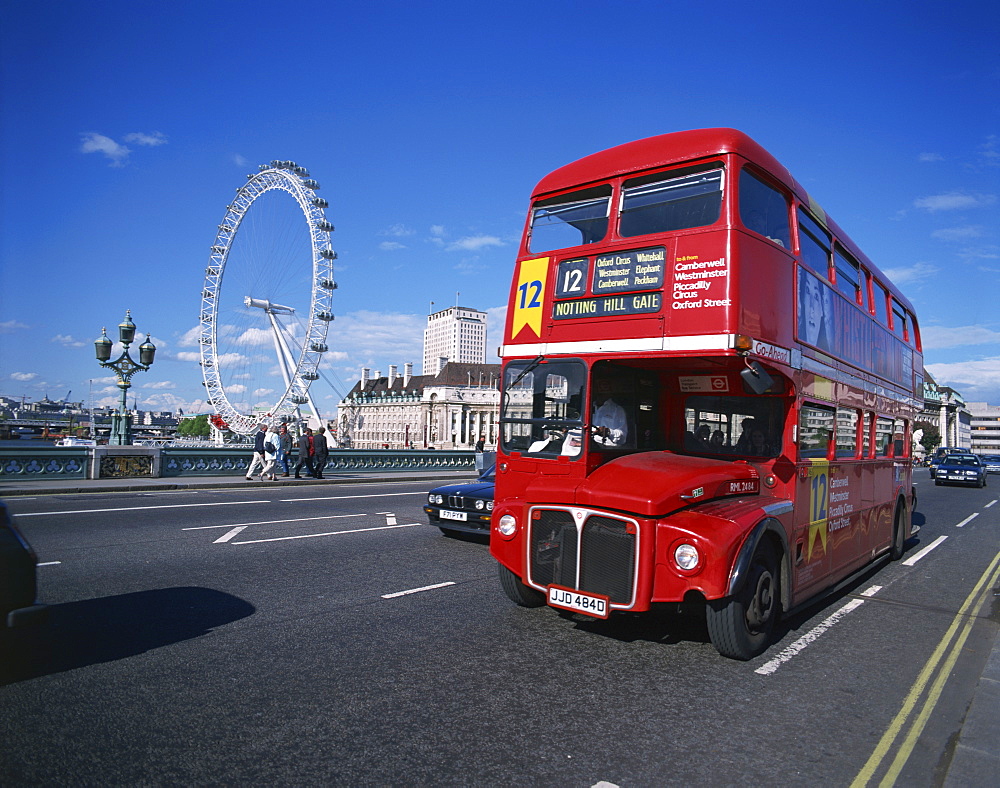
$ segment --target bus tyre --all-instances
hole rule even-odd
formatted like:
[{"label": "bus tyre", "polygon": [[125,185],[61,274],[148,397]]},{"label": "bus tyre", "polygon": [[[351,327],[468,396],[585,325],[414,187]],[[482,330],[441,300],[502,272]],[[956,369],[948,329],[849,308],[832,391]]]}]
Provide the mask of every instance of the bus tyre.
[{"label": "bus tyre", "polygon": [[748,660],[760,654],[768,647],[779,612],[780,602],[777,558],[769,543],[760,543],[751,562],[748,574],[741,588],[732,597],[709,601],[706,608],[708,630],[712,643],[721,655],[738,660]]},{"label": "bus tyre", "polygon": [[902,503],[898,503],[896,509],[894,518],[892,542],[890,555],[891,561],[899,560],[904,554],[905,550],[906,530],[905,526],[906,518],[906,506]]},{"label": "bus tyre", "polygon": [[542,593],[523,584],[519,578],[502,564],[498,564],[499,575],[502,588],[509,599],[516,604],[523,607],[539,607],[545,605],[545,598]]}]

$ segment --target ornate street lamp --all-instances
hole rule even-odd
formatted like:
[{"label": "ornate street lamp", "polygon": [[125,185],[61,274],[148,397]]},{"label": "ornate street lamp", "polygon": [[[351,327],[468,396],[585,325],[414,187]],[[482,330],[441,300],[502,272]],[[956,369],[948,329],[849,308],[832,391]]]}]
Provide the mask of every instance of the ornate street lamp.
[{"label": "ornate street lamp", "polygon": [[102,367],[113,369],[117,376],[117,384],[121,393],[119,411],[112,415],[112,427],[109,445],[132,445],[130,419],[127,409],[127,392],[131,385],[130,380],[136,372],[149,369],[153,362],[156,349],[151,342],[148,334],[145,342],[139,346],[139,364],[129,356],[129,347],[134,340],[136,327],[131,318],[130,310],[127,310],[125,319],[119,325],[119,339],[124,351],[116,361],[109,361],[112,351],[112,341],[106,336],[106,328],[102,328],[102,336],[94,342],[96,357]]}]

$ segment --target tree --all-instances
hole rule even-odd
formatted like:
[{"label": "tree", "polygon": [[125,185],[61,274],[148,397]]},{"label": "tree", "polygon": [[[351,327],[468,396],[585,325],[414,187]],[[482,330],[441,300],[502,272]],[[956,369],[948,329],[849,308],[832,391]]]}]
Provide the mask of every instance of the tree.
[{"label": "tree", "polygon": [[931,422],[922,421],[914,423],[914,431],[919,430],[923,430],[923,435],[920,441],[927,454],[931,454],[941,443],[941,437],[939,429],[937,425]]},{"label": "tree", "polygon": [[185,418],[179,423],[176,434],[180,437],[208,437],[210,433],[210,429],[208,419],[208,415],[200,415],[190,418]]}]

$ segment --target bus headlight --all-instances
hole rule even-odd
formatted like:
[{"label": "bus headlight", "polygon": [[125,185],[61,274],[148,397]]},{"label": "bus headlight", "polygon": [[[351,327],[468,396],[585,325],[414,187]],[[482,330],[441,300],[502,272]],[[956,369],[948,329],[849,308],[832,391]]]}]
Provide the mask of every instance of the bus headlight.
[{"label": "bus headlight", "polygon": [[690,571],[694,569],[698,566],[700,559],[699,553],[695,546],[685,543],[676,547],[674,553],[674,559],[678,567],[686,571]]},{"label": "bus headlight", "polygon": [[499,520],[497,524],[497,529],[500,534],[505,537],[509,537],[513,536],[517,528],[517,522],[515,517],[510,514],[504,514]]}]

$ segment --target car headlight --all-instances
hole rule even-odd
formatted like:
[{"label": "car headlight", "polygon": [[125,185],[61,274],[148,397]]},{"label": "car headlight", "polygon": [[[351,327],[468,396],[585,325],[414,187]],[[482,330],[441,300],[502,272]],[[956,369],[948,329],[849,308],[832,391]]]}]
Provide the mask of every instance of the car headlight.
[{"label": "car headlight", "polygon": [[485,507],[485,501],[481,499],[477,499],[475,502],[475,508],[478,510],[483,510]]},{"label": "car headlight", "polygon": [[698,565],[700,559],[698,551],[695,546],[685,543],[676,547],[674,553],[674,559],[678,567],[686,571],[694,570]]},{"label": "car headlight", "polygon": [[439,494],[429,494],[428,499],[430,504],[435,504],[440,505],[443,501],[443,497]]},{"label": "car headlight", "polygon": [[500,519],[497,524],[497,529],[502,536],[509,537],[513,536],[517,528],[517,520],[513,515],[505,514]]},{"label": "car headlight", "polygon": [[486,502],[486,507],[487,511],[493,511],[494,505],[494,501],[491,500]]}]

